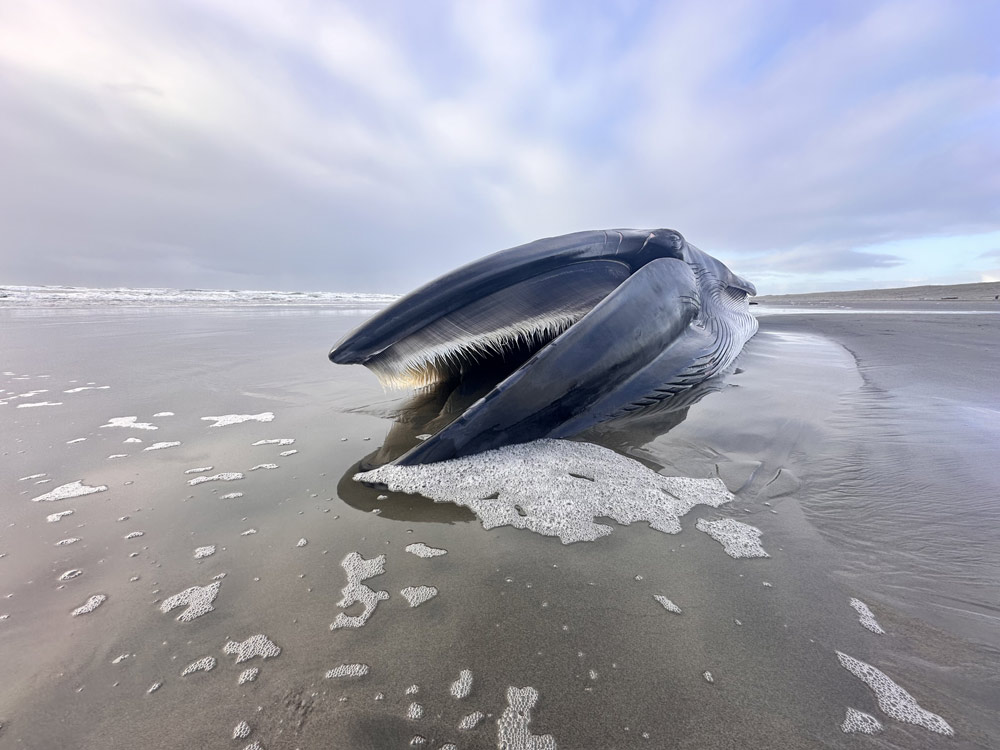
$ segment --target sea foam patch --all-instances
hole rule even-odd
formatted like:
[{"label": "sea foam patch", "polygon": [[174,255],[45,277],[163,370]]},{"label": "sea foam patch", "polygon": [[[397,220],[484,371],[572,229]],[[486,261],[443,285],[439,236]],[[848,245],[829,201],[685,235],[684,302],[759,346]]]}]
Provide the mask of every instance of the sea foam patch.
[{"label": "sea foam patch", "polygon": [[722,544],[727,554],[735,558],[766,558],[770,556],[761,545],[759,539],[762,532],[756,527],[739,522],[733,519],[720,519],[712,521],[698,519],[696,526],[698,530],[706,533],[715,540]]},{"label": "sea foam patch", "polygon": [[91,486],[85,485],[82,481],[78,480],[73,482],[62,485],[42,495],[32,498],[32,502],[48,502],[57,501],[79,497],[106,491],[108,487],[103,485],[99,486]]},{"label": "sea foam patch", "polygon": [[231,481],[243,479],[244,475],[239,472],[225,472],[207,476],[200,476],[193,478],[195,479],[188,480],[188,484],[192,486],[211,481]]},{"label": "sea foam patch", "polygon": [[447,554],[447,550],[444,549],[431,547],[421,542],[422,543],[414,543],[406,546],[405,551],[422,558],[431,558]]},{"label": "sea foam patch", "polygon": [[213,610],[212,604],[217,596],[221,585],[221,580],[205,586],[194,586],[164,600],[160,606],[161,612],[166,613],[180,606],[186,606],[186,608],[176,619],[181,622],[189,622]]},{"label": "sea foam patch", "polygon": [[954,734],[954,730],[943,718],[922,708],[910,694],[880,670],[860,660],[838,651],[837,656],[841,665],[859,679],[867,684],[875,695],[880,710],[898,721],[917,725],[937,733],[950,736]]},{"label": "sea foam patch", "polygon": [[110,418],[107,424],[101,425],[102,428],[113,427],[129,428],[147,430],[157,430],[158,427],[149,423],[137,422],[138,416],[129,416],[125,417],[120,417]]},{"label": "sea foam patch", "polygon": [[654,595],[653,598],[663,606],[663,608],[670,612],[677,614],[681,614],[682,612],[681,608],[679,607],[668,598],[662,595]]},{"label": "sea foam patch", "polygon": [[151,451],[160,450],[173,447],[180,446],[182,441],[167,441],[165,442],[158,442],[154,443],[147,447],[142,450],[146,451]]},{"label": "sea foam patch", "polygon": [[473,677],[471,670],[465,669],[460,671],[458,679],[453,682],[450,687],[450,691],[453,697],[457,699],[463,699],[469,695],[472,687]]},{"label": "sea foam patch", "polygon": [[197,660],[188,665],[181,673],[181,676],[186,676],[199,671],[203,671],[208,672],[215,668],[216,664],[215,657],[208,656]]},{"label": "sea foam patch", "polygon": [[611,533],[612,527],[594,522],[596,517],[609,517],[622,524],[646,520],[652,528],[667,533],[680,533],[680,518],[698,503],[716,507],[734,499],[721,480],[661,476],[638,462],[603,447],[587,443],[548,439],[500,448],[471,456],[427,465],[409,466],[386,465],[354,477],[356,481],[385,484],[390,490],[420,494],[440,502],[451,502],[471,508],[486,529],[507,525],[557,537],[564,543],[591,541]]},{"label": "sea foam patch", "polygon": [[436,587],[430,586],[422,585],[414,587],[407,587],[401,590],[401,595],[408,601],[411,608],[419,606],[437,595],[438,591]]},{"label": "sea foam patch", "polygon": [[851,707],[847,707],[845,718],[841,726],[842,731],[849,734],[853,733],[872,734],[882,731],[883,727],[881,723],[874,717]]},{"label": "sea foam patch", "polygon": [[858,613],[860,624],[867,629],[876,634],[885,634],[884,630],[877,621],[873,613],[865,603],[856,598],[851,598],[849,601],[851,607]]},{"label": "sea foam patch", "polygon": [[263,634],[256,634],[242,642],[230,641],[225,644],[223,648],[224,653],[236,656],[235,664],[239,664],[255,657],[264,659],[276,657],[281,654],[281,648]]},{"label": "sea foam patch", "polygon": [[530,733],[531,712],[540,697],[538,691],[531,687],[520,688],[509,687],[506,695],[508,704],[497,723],[498,727],[497,744],[498,750],[556,750],[557,746],[552,735],[534,735]]},{"label": "sea foam patch", "polygon": [[385,554],[366,560],[357,552],[350,552],[341,563],[347,575],[348,583],[341,591],[342,597],[336,606],[346,609],[360,602],[363,606],[363,612],[356,616],[349,616],[341,611],[330,626],[330,630],[348,627],[355,628],[363,626],[374,612],[378,603],[389,598],[388,591],[375,591],[362,582],[368,579],[383,574],[385,570]]},{"label": "sea foam patch", "polygon": [[86,602],[72,611],[71,615],[75,617],[78,616],[91,613],[107,600],[107,596],[103,594],[95,594],[88,598]]},{"label": "sea foam patch", "polygon": [[343,664],[325,672],[325,678],[330,679],[350,677],[355,678],[366,676],[370,670],[368,664],[356,663],[351,664]]},{"label": "sea foam patch", "polygon": [[207,416],[200,418],[204,421],[211,421],[215,422],[209,427],[214,427],[227,426],[244,423],[249,421],[264,422],[272,422],[275,416],[272,412],[264,412],[257,414],[233,414],[217,416]]}]

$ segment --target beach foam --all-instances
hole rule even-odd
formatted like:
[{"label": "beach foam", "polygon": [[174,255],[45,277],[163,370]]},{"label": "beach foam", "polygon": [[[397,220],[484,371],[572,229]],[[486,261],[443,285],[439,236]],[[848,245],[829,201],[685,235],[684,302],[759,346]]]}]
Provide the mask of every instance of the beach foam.
[{"label": "beach foam", "polygon": [[366,560],[356,551],[348,554],[341,563],[347,575],[348,583],[341,591],[342,597],[336,606],[346,609],[359,602],[363,605],[363,612],[356,616],[349,616],[341,611],[330,626],[330,630],[348,627],[355,628],[363,626],[374,613],[378,603],[389,598],[388,591],[375,591],[361,582],[385,572],[385,554]]},{"label": "beach foam", "polygon": [[166,613],[182,605],[187,607],[176,619],[181,622],[189,622],[214,610],[212,604],[217,596],[221,585],[221,580],[204,586],[194,586],[164,600],[160,606],[161,612]]},{"label": "beach foam", "polygon": [[215,554],[216,550],[216,545],[207,545],[195,549],[193,555],[195,559],[201,559]]},{"label": "beach foam", "polygon": [[734,499],[721,480],[661,476],[640,463],[601,446],[561,440],[540,440],[428,465],[398,466],[389,464],[354,476],[355,481],[385,484],[390,490],[419,494],[441,502],[451,502],[471,508],[486,529],[507,525],[559,538],[564,543],[595,540],[612,532],[612,527],[594,522],[596,517],[609,517],[622,524],[645,520],[652,528],[667,533],[680,533],[680,518],[698,503],[716,507]]},{"label": "beach foam", "polygon": [[667,597],[660,595],[654,595],[653,598],[657,601],[668,611],[677,614],[681,614],[682,610]]},{"label": "beach foam", "polygon": [[370,672],[370,667],[365,664],[356,663],[354,664],[343,664],[330,670],[325,673],[325,678],[330,679],[348,677],[352,677],[356,678],[365,676]]},{"label": "beach foam", "polygon": [[204,421],[215,421],[210,427],[214,427],[227,426],[244,423],[249,421],[264,422],[264,423],[273,421],[275,415],[271,412],[264,412],[259,414],[233,414],[218,416],[207,416],[200,418]]},{"label": "beach foam", "polygon": [[414,587],[407,587],[401,590],[401,594],[409,603],[410,607],[416,607],[434,597],[438,594],[438,590],[432,586],[421,585]]},{"label": "beach foam", "polygon": [[117,417],[109,419],[107,424],[101,425],[102,428],[113,427],[129,428],[147,430],[157,430],[158,427],[149,423],[143,423],[137,422],[138,416],[129,416],[127,417]]},{"label": "beach foam", "polygon": [[531,712],[539,698],[538,691],[531,687],[520,688],[508,687],[506,695],[508,704],[497,723],[498,727],[497,746],[499,750],[556,750],[556,742],[552,735],[534,735],[530,733]]},{"label": "beach foam", "polygon": [[451,684],[450,691],[453,697],[457,699],[463,699],[469,695],[471,691],[473,678],[471,670],[464,669],[460,671],[458,679]]},{"label": "beach foam", "polygon": [[475,711],[461,718],[458,727],[459,730],[468,731],[476,728],[485,716],[482,711]]},{"label": "beach foam", "polygon": [[422,558],[431,558],[447,554],[447,550],[438,548],[430,547],[423,543],[413,543],[405,547],[405,551]]},{"label": "beach foam", "polygon": [[186,676],[195,672],[202,671],[207,672],[212,670],[216,665],[215,657],[207,656],[193,662],[183,669],[180,676]]},{"label": "beach foam", "polygon": [[203,467],[198,467],[190,469],[184,471],[184,474],[197,474],[213,470],[214,466],[207,466]]},{"label": "beach foam", "polygon": [[235,664],[239,664],[252,658],[257,657],[264,659],[276,657],[281,654],[281,649],[263,634],[256,634],[242,642],[228,641],[223,648],[224,653],[236,656]]},{"label": "beach foam", "polygon": [[841,652],[837,651],[837,656],[841,665],[869,687],[875,695],[880,710],[896,720],[920,726],[937,733],[950,736],[955,732],[948,723],[941,717],[920,707],[916,700],[904,689],[875,667]]},{"label": "beach foam", "polygon": [[85,603],[71,612],[71,615],[75,617],[81,615],[90,613],[97,609],[102,603],[106,601],[108,597],[103,594],[94,594]]},{"label": "beach foam", "polygon": [[416,702],[409,703],[407,710],[407,718],[411,720],[418,720],[422,718],[424,714],[424,709],[422,705]]},{"label": "beach foam", "polygon": [[233,740],[244,739],[250,735],[252,730],[248,722],[244,721],[240,721],[233,730],[232,736]]},{"label": "beach foam", "polygon": [[243,685],[247,683],[252,682],[256,679],[259,673],[259,667],[253,667],[245,670],[239,675],[238,681],[238,685]]},{"label": "beach foam", "polygon": [[274,463],[265,463],[253,466],[249,471],[264,470],[270,470],[277,469],[278,465]]},{"label": "beach foam", "polygon": [[76,511],[73,510],[67,510],[48,515],[45,520],[49,523],[53,523],[59,521],[64,517],[71,515]]},{"label": "beach foam", "polygon": [[181,445],[181,441],[170,441],[168,442],[158,442],[150,445],[142,450],[146,451],[151,451],[164,449]]},{"label": "beach foam", "polygon": [[707,534],[715,540],[722,544],[727,554],[735,558],[766,558],[771,556],[763,549],[759,541],[762,532],[756,527],[727,518],[710,521],[699,519],[696,524],[697,529]]},{"label": "beach foam", "polygon": [[278,439],[267,439],[259,440],[251,444],[251,446],[275,445],[282,446],[293,445],[296,439],[290,438],[280,438]]},{"label": "beach foam", "polygon": [[192,486],[211,481],[231,481],[243,479],[244,475],[238,472],[225,472],[207,476],[200,476],[190,480],[188,480],[188,484]]},{"label": "beach foam", "polygon": [[871,735],[883,730],[883,726],[875,717],[848,706],[845,717],[840,729],[845,733],[861,733]]},{"label": "beach foam", "polygon": [[48,502],[57,501],[79,497],[106,491],[108,487],[103,485],[99,486],[91,486],[85,485],[82,481],[78,480],[73,482],[62,485],[42,495],[32,498],[32,502]]},{"label": "beach foam", "polygon": [[859,621],[861,625],[872,632],[880,635],[885,633],[884,629],[880,626],[875,617],[874,614],[866,604],[854,597],[849,600],[850,606],[859,614]]}]

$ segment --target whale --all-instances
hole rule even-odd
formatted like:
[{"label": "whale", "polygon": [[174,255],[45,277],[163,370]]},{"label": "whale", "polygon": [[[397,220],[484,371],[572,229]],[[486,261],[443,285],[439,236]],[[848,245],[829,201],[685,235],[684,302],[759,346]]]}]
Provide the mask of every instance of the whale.
[{"label": "whale", "polygon": [[671,229],[614,229],[584,231],[535,241],[488,255],[439,277],[386,307],[338,342],[328,354],[332,363],[365,365],[388,388],[426,389],[475,377],[484,370],[500,368],[501,379],[446,426],[394,460],[399,465],[431,463],[543,438],[570,438],[591,427],[646,410],[690,402],[690,394],[731,368],[745,345],[758,330],[748,299],[756,294],[755,286]]}]

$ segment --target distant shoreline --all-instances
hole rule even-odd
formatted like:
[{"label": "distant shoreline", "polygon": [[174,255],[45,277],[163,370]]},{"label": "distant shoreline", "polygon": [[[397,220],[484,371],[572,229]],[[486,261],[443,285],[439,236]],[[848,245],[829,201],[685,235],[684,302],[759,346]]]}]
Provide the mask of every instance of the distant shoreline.
[{"label": "distant shoreline", "polygon": [[982,303],[987,302],[1000,304],[996,298],[1000,293],[1000,282],[983,282],[977,283],[950,285],[931,285],[896,288],[847,291],[838,291],[780,295],[764,295],[754,298],[755,303],[771,305],[802,304],[806,305],[859,302],[865,303],[882,302],[971,302]]}]

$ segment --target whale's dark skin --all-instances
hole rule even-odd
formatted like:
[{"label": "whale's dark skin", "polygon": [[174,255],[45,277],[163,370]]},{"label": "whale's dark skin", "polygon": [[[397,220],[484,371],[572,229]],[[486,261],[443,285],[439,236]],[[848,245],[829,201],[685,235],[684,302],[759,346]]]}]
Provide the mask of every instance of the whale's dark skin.
[{"label": "whale's dark skin", "polygon": [[596,424],[676,398],[730,366],[758,326],[747,305],[756,288],[717,260],[691,245],[674,229],[589,231],[545,239],[492,254],[443,276],[397,301],[343,339],[328,355],[337,364],[365,364],[387,384],[421,386],[462,377],[484,362],[519,352],[528,359],[448,426],[395,461],[399,464],[430,463],[545,437],[570,437]]}]

